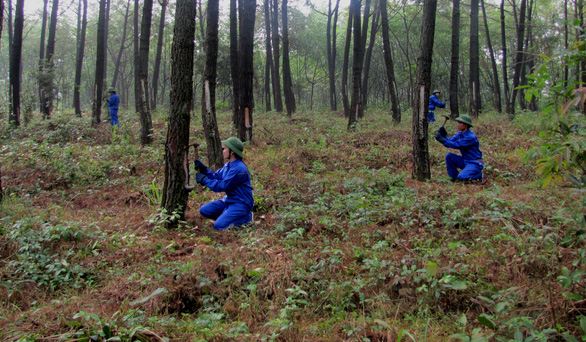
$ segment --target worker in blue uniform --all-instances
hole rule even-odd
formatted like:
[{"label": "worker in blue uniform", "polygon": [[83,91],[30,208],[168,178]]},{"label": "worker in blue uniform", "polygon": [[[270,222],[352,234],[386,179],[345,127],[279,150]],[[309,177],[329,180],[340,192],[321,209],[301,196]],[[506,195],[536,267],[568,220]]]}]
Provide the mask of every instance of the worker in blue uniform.
[{"label": "worker in blue uniform", "polygon": [[225,192],[226,196],[224,198],[207,203],[202,206],[199,211],[202,216],[210,219],[215,220],[214,228],[218,230],[223,230],[232,226],[236,227],[252,221],[252,211],[254,202],[250,174],[246,166],[243,162],[243,144],[237,137],[232,137],[222,142],[223,156],[226,161],[225,165],[217,171],[213,172],[198,159],[194,161],[195,169],[199,171],[196,175],[196,182],[207,187],[214,192]]},{"label": "worker in blue uniform", "polygon": [[429,99],[428,116],[428,122],[435,122],[435,107],[444,108],[446,104],[442,102],[439,101],[439,96],[441,92],[437,89],[435,89]]},{"label": "worker in blue uniform", "polygon": [[482,152],[479,147],[479,141],[474,132],[469,129],[472,127],[472,120],[470,116],[466,115],[462,115],[456,119],[458,132],[453,137],[447,137],[447,132],[443,126],[439,128],[435,138],[446,147],[460,150],[461,155],[450,153],[446,153],[446,165],[448,174],[452,181],[482,181],[484,164],[482,157]]},{"label": "worker in blue uniform", "polygon": [[118,95],[116,93],[116,89],[112,87],[111,86],[108,90],[109,94],[110,92],[110,97],[107,101],[108,107],[109,105],[110,117],[111,125],[117,127],[119,126],[118,115],[119,104],[120,100]]}]

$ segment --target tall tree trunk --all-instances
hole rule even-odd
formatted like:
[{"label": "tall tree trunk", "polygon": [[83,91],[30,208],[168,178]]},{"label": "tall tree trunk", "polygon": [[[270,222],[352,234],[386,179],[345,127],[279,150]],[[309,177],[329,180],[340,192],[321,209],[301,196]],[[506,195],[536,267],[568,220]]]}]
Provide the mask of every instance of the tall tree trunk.
[{"label": "tall tree trunk", "polygon": [[115,66],[115,68],[111,84],[112,87],[116,88],[119,72],[122,56],[125,49],[126,38],[127,30],[127,25],[129,16],[130,4],[130,0],[128,0],[125,18],[124,20],[123,31],[120,48],[118,54]]},{"label": "tall tree trunk", "polygon": [[342,97],[344,108],[344,112],[346,117],[350,117],[350,106],[348,96],[348,82],[349,60],[350,48],[352,35],[353,15],[349,15],[348,20],[348,24],[346,34],[342,72]]},{"label": "tall tree trunk", "polygon": [[139,48],[139,34],[140,30],[139,25],[139,8],[140,10],[139,0],[134,0],[134,16],[133,21],[134,27],[133,32],[133,36],[134,66],[133,64],[134,70],[134,82],[135,104],[135,111],[139,113],[139,97],[135,95],[139,93],[138,86],[139,83],[138,78],[138,73],[139,57],[140,53]]},{"label": "tall tree trunk", "polygon": [[[380,11],[376,9],[376,2],[375,4],[374,17],[371,24],[369,43],[364,60],[364,66],[362,86],[361,91],[361,95],[363,104],[363,108],[366,109],[368,105],[368,88],[369,74],[372,56],[373,48],[374,48],[376,35],[378,31],[379,26],[378,24],[380,16]],[[364,30],[364,36],[366,33]]]},{"label": "tall tree trunk", "polygon": [[102,97],[104,81],[104,59],[99,57],[104,55],[105,45],[105,37],[106,1],[108,0],[100,0],[99,5],[99,11],[97,33],[96,63],[95,80],[94,86],[92,116],[92,125],[96,126],[100,124],[101,120]]},{"label": "tall tree trunk", "polygon": [[460,0],[453,0],[452,23],[451,46],[451,58],[450,81],[449,92],[450,116],[453,120],[459,116],[459,89],[458,85],[459,81],[459,69],[460,29]]},{"label": "tall tree trunk", "polygon": [[237,127],[240,108],[240,67],[238,45],[238,25],[237,4],[236,0],[230,0],[230,59],[232,83],[233,116],[232,121],[235,127]]},{"label": "tall tree trunk", "polygon": [[497,66],[493,48],[491,41],[490,36],[484,0],[480,0],[482,8],[485,29],[486,33],[487,43],[488,48],[490,57],[494,83],[493,84],[494,87],[493,92],[495,96],[495,106],[498,113],[502,113],[501,98],[501,93]]},{"label": "tall tree trunk", "polygon": [[103,57],[105,61],[104,66],[104,73],[103,77],[104,81],[104,85],[105,89],[107,87],[108,71],[108,44],[109,30],[110,16],[110,12],[111,4],[112,0],[107,0],[106,9],[105,31],[105,39],[104,44],[105,46],[104,55]]},{"label": "tall tree trunk", "polygon": [[272,13],[272,36],[273,58],[273,66],[272,70],[273,80],[273,88],[275,108],[278,113],[283,112],[283,102],[281,94],[280,75],[280,64],[279,35],[278,12],[278,0],[273,0]]},{"label": "tall tree trunk", "polygon": [[515,103],[518,90],[516,89],[520,84],[521,73],[521,69],[523,58],[523,50],[525,27],[526,0],[521,0],[517,30],[517,49],[515,53],[514,75],[513,78],[513,86],[511,98],[511,104],[514,115],[515,107]]},{"label": "tall tree trunk", "polygon": [[413,177],[421,181],[431,178],[428,145],[428,106],[430,93],[431,79],[431,70],[435,28],[435,21],[437,4],[437,0],[425,0],[423,7],[422,28],[420,46],[420,54],[417,65],[417,91],[415,95],[415,102],[413,108],[412,135],[413,153]]},{"label": "tall tree trunk", "polygon": [[511,96],[509,88],[508,74],[507,59],[507,53],[505,23],[504,0],[501,0],[500,9],[501,38],[502,46],[502,61],[503,83],[504,90],[503,88],[505,103],[505,112],[510,116],[514,115],[513,106],[511,100]]},{"label": "tall tree trunk", "polygon": [[17,0],[16,5],[14,23],[14,33],[12,41],[12,45],[10,59],[10,83],[11,105],[11,111],[9,117],[9,123],[16,127],[20,126],[21,108],[21,79],[22,75],[21,68],[22,46],[24,22],[24,0]]},{"label": "tall tree trunk", "polygon": [[286,109],[289,119],[296,110],[296,106],[293,88],[290,65],[289,56],[289,45],[287,15],[287,0],[282,0],[282,19],[283,61],[283,85]]},{"label": "tall tree trunk", "polygon": [[87,0],[80,0],[80,27],[81,31],[78,31],[78,41],[76,57],[75,86],[74,84],[74,99],[73,99],[75,111],[76,116],[80,117],[82,116],[80,94],[81,96],[81,79],[85,46],[86,33],[87,25]]},{"label": "tall tree trunk", "polygon": [[472,117],[477,118],[481,112],[480,85],[479,51],[479,35],[478,10],[479,0],[471,0],[470,25],[470,49],[469,56],[470,54],[469,88],[470,94],[469,101],[470,113]]},{"label": "tall tree trunk", "polygon": [[190,113],[193,89],[194,50],[195,30],[195,8],[194,0],[177,0],[176,4],[175,23],[172,50],[170,108],[165,149],[165,178],[162,193],[161,207],[169,213],[178,212],[184,221],[186,213],[189,191],[186,187],[189,180],[187,176],[188,165]]},{"label": "tall tree trunk", "polygon": [[141,29],[139,55],[139,62],[137,66],[138,70],[138,83],[137,87],[138,91],[136,95],[139,106],[138,111],[139,111],[141,126],[141,145],[149,145],[153,142],[152,132],[153,130],[148,92],[148,68],[150,36],[152,13],[152,0],[145,0],[143,6],[143,15],[141,23]]},{"label": "tall tree trunk", "polygon": [[155,59],[154,69],[152,79],[152,86],[151,109],[155,112],[157,104],[157,99],[159,83],[159,76],[162,54],[163,41],[164,37],[165,19],[166,11],[168,0],[159,0],[159,4],[161,5],[161,16],[159,24],[158,38],[156,54]]},{"label": "tall tree trunk", "polygon": [[[525,46],[524,51],[529,52],[523,54],[523,60],[521,74],[521,85],[525,86],[528,85],[528,81],[527,74],[531,74],[534,64],[534,60],[533,56],[530,51],[533,44],[532,29],[532,21],[533,7],[534,1],[530,0],[527,8],[526,21],[526,35]],[[537,111],[537,105],[535,95],[528,104],[525,98],[525,91],[523,88],[519,93],[520,104],[523,103],[522,109],[528,109],[533,111]]]},{"label": "tall tree trunk", "polygon": [[[0,0],[0,39],[2,35],[2,31],[4,20],[4,15],[5,5],[4,0]],[[0,182],[0,202],[2,198],[1,199],[2,194],[1,181]],[[1,50],[1,45],[0,47],[0,52]],[[1,179],[1,175],[0,173],[0,177]]]},{"label": "tall tree trunk", "polygon": [[[568,29],[568,0],[564,0],[564,47],[567,52],[568,48],[568,34],[569,36]],[[568,78],[569,76],[569,71],[567,63],[564,67],[564,84],[567,85],[569,80]]]},{"label": "tall tree trunk", "polygon": [[[47,12],[47,8],[48,0],[43,0],[43,11],[41,25],[41,29],[39,61],[39,78],[40,76],[38,93],[39,97],[39,111],[43,113],[43,105],[45,96],[44,94],[45,80],[43,76],[44,75],[45,53],[46,28],[47,24],[47,19],[48,15]],[[12,29],[9,25],[10,31],[10,37],[12,37]]]},{"label": "tall tree trunk", "polygon": [[207,152],[209,164],[216,170],[222,167],[224,161],[221,148],[221,141],[217,124],[215,103],[216,99],[217,57],[218,59],[218,32],[219,10],[219,0],[208,0],[207,9],[206,55],[206,61],[203,78],[202,101],[202,119],[207,145]]},{"label": "tall tree trunk", "polygon": [[54,62],[53,58],[55,50],[56,30],[57,24],[58,4],[58,0],[53,0],[47,45],[45,62],[44,73],[43,77],[46,81],[45,85],[42,111],[44,119],[50,119],[55,90],[54,89]]},{"label": "tall tree trunk", "polygon": [[12,0],[8,0],[8,31],[9,55],[11,52],[13,36],[13,15]]},{"label": "tall tree trunk", "polygon": [[394,66],[391,54],[391,49],[389,35],[389,30],[387,8],[387,0],[380,0],[380,4],[382,28],[384,59],[386,70],[387,83],[391,101],[392,115],[394,124],[397,125],[401,122],[401,113],[399,103],[398,94],[394,71]]},{"label": "tall tree trunk", "polygon": [[243,4],[240,20],[241,19],[239,52],[240,56],[240,79],[241,83],[240,102],[240,109],[237,128],[239,138],[243,141],[252,141],[253,116],[254,102],[253,82],[254,74],[253,59],[254,37],[254,30],[256,6],[256,0],[245,0]]},{"label": "tall tree trunk", "polygon": [[[330,109],[332,111],[337,111],[337,105],[335,85],[335,74],[336,52],[336,36],[337,20],[340,0],[336,0],[336,4],[334,9],[332,11],[332,4],[331,0],[329,0],[328,4],[327,25],[327,30],[326,34],[327,42],[327,55],[328,69],[329,87]],[[332,16],[334,16],[334,21],[332,26]]]},{"label": "tall tree trunk", "polygon": [[269,0],[264,0],[265,31],[266,36],[265,41],[265,52],[266,56],[265,63],[265,84],[264,88],[265,108],[267,112],[272,110],[271,103],[271,70],[273,63],[271,41],[270,9],[270,5]]},{"label": "tall tree trunk", "polygon": [[362,102],[360,96],[361,81],[362,75],[363,49],[361,28],[360,9],[361,5],[359,0],[351,0],[350,4],[349,15],[353,17],[353,35],[354,39],[353,44],[353,57],[352,80],[352,89],[350,110],[348,124],[348,129],[353,129],[354,125],[363,115],[362,110],[363,112]]}]

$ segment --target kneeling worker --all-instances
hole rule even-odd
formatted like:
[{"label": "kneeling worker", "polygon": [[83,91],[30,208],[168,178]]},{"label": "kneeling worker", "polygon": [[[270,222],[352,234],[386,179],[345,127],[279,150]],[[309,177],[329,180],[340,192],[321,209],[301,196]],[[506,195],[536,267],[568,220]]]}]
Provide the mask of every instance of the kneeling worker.
[{"label": "kneeling worker", "polygon": [[218,230],[223,230],[232,226],[239,226],[247,223],[252,220],[252,210],[254,202],[253,197],[250,174],[246,166],[242,161],[244,144],[236,137],[232,137],[222,142],[223,156],[226,161],[225,165],[217,171],[213,172],[198,159],[194,161],[194,166],[197,171],[196,176],[196,182],[207,187],[214,192],[225,192],[226,196],[224,198],[204,204],[199,211],[202,216],[210,219],[215,220],[214,228]]},{"label": "kneeling worker", "polygon": [[[462,115],[456,119],[458,132],[453,136],[448,138],[447,133],[444,127],[440,127],[435,137],[437,141],[441,143],[446,147],[460,150],[462,156],[452,153],[446,153],[446,161],[447,171],[452,181],[467,181],[482,181],[483,177],[482,171],[484,167],[484,163],[482,159],[482,152],[479,147],[479,141],[474,133],[470,129],[472,126],[472,119],[467,115]],[[458,169],[462,170],[459,173]]]}]

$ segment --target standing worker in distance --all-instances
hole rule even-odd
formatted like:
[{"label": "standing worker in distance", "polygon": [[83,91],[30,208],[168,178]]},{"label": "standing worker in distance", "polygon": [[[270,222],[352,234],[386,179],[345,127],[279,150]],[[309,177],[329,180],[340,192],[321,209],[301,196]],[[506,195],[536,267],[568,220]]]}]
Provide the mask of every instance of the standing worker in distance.
[{"label": "standing worker in distance", "polygon": [[218,230],[223,230],[232,226],[239,226],[252,221],[252,210],[254,202],[253,197],[250,174],[246,166],[242,161],[244,144],[237,137],[230,137],[229,139],[222,141],[223,156],[226,161],[225,165],[217,171],[213,172],[198,159],[194,160],[194,168],[199,171],[196,175],[196,179],[197,183],[206,186],[211,190],[215,192],[225,192],[226,196],[224,198],[204,204],[199,211],[202,216],[210,219],[215,220],[214,228]]},{"label": "standing worker in distance", "polygon": [[116,89],[112,87],[108,88],[108,90],[109,95],[110,93],[110,98],[106,101],[109,107],[110,113],[110,117],[111,125],[117,127],[119,126],[118,116],[118,112],[119,102],[120,101],[119,97],[116,93]]},{"label": "standing worker in distance", "polygon": [[437,89],[435,89],[429,99],[428,116],[428,122],[435,122],[435,107],[444,108],[446,104],[442,102],[439,101],[439,96],[441,92]]},{"label": "standing worker in distance", "polygon": [[[479,147],[479,141],[475,134],[470,129],[472,127],[472,119],[467,115],[462,115],[456,119],[458,132],[453,136],[448,138],[447,133],[444,127],[440,127],[435,137],[437,141],[441,143],[446,147],[460,150],[461,155],[450,153],[446,153],[446,165],[448,174],[452,181],[482,181],[484,164],[482,157],[482,152]],[[458,169],[462,170],[459,173]]]}]

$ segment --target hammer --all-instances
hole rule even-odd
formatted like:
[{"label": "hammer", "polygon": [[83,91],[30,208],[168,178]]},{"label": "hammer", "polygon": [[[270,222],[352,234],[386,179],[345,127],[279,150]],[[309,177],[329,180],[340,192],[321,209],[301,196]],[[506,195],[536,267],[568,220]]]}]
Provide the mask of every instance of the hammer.
[{"label": "hammer", "polygon": [[184,186],[186,190],[190,191],[194,190],[195,186],[189,185],[189,181],[190,175],[189,177],[188,156],[188,151],[190,146],[194,146],[195,155],[195,159],[199,159],[198,146],[201,144],[197,143],[192,143],[185,147],[184,148],[183,160],[183,164],[185,175],[185,184]]},{"label": "hammer", "polygon": [[440,115],[445,118],[444,123],[443,121],[442,127],[445,126],[446,122],[451,119],[450,118],[448,115]]}]

